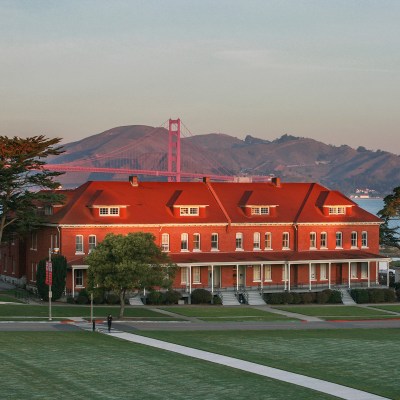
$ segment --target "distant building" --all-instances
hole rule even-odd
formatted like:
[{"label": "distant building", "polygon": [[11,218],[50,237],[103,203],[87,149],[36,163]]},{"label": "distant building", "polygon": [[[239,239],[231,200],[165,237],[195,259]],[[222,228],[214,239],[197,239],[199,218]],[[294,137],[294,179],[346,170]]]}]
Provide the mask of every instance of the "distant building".
[{"label": "distant building", "polygon": [[179,267],[173,287],[187,295],[197,288],[207,288],[215,294],[227,291],[245,292],[251,290],[268,291],[319,290],[338,286],[353,287],[378,285],[378,263],[390,260],[379,255],[379,227],[381,220],[363,209],[339,192],[330,190],[316,183],[281,183],[278,177],[267,183],[215,183],[206,178],[201,182],[139,182],[136,177],[131,177],[129,182],[88,182],[74,190],[62,191],[67,197],[63,206],[46,207],[47,223],[20,242],[4,244],[0,250],[0,273],[2,278],[26,283],[29,287],[34,287],[38,262],[47,257],[50,248],[67,257],[68,263],[67,288],[73,295],[86,286],[87,265],[84,259],[108,233],[149,232],[153,234],[157,243]]}]

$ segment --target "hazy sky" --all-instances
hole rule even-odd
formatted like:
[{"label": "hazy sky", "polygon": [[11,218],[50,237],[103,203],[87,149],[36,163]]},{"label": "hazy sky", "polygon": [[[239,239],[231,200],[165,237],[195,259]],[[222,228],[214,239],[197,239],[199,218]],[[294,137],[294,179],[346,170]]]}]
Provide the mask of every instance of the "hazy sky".
[{"label": "hazy sky", "polygon": [[335,145],[348,144],[355,148],[361,145],[373,150],[380,149],[400,154],[399,128],[400,124],[400,0],[338,0],[314,1],[292,0],[91,0],[0,0],[0,135],[26,136],[44,134],[51,137],[60,136],[68,143],[117,126],[140,124],[160,126],[169,118],[180,117],[193,134],[220,132],[243,138],[248,134],[265,139],[275,139],[285,133],[312,138]]}]

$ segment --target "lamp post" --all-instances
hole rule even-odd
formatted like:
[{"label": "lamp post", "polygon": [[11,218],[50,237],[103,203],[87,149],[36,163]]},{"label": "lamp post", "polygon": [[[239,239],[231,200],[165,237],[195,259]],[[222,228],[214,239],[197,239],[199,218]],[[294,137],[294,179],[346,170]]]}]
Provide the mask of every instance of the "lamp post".
[{"label": "lamp post", "polygon": [[52,250],[53,249],[49,248],[49,259],[47,268],[48,278],[49,294],[48,292],[49,302],[49,321],[52,321],[52,277],[52,267],[51,254]]}]

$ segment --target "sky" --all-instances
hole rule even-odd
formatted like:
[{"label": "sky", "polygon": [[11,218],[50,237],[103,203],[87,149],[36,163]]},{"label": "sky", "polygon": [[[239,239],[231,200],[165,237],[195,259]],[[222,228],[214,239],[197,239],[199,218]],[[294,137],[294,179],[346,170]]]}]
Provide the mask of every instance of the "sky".
[{"label": "sky", "polygon": [[400,73],[400,1],[394,0],[123,0],[0,0],[0,135],[25,137],[42,134],[51,137],[61,137],[64,143],[78,140],[117,126],[128,125],[162,126],[170,118],[180,118],[192,134],[224,133],[243,139],[246,135],[273,140],[285,134],[311,138],[333,145],[363,146],[371,150],[381,149],[400,155],[399,125]]}]

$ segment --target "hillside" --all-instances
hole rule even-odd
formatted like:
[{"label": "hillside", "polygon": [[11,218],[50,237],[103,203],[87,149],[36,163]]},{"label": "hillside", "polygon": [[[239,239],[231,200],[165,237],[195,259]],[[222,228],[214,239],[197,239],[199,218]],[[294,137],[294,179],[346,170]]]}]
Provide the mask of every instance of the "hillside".
[{"label": "hillside", "polygon": [[[273,175],[281,177],[285,181],[317,181],[333,189],[338,189],[350,195],[357,188],[367,188],[376,190],[381,195],[390,192],[400,181],[400,156],[382,151],[371,151],[361,147],[354,149],[348,146],[333,146],[311,139],[285,135],[272,141],[260,139],[248,136],[243,140],[224,134],[211,133],[181,139],[181,171],[205,174],[238,175]],[[49,163],[82,165],[96,167],[128,168],[158,170],[167,170],[168,132],[163,128],[156,128],[138,125],[114,128],[66,145],[64,154],[50,161]],[[76,186],[89,179],[127,179],[119,174],[68,173],[60,179],[64,186]]]}]

